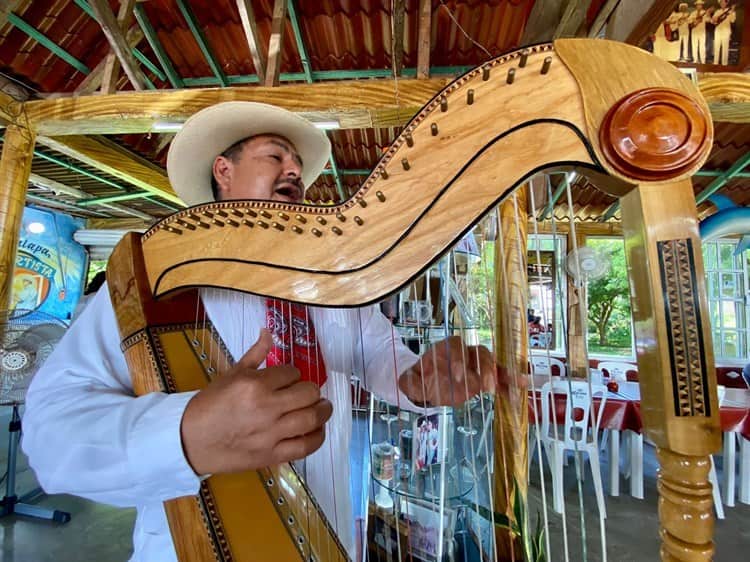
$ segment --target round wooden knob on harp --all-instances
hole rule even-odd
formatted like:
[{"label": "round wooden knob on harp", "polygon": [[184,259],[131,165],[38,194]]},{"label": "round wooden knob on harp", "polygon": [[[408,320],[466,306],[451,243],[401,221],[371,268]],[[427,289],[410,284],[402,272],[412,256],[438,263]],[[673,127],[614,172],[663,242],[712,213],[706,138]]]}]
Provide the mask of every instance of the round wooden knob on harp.
[{"label": "round wooden knob on harp", "polygon": [[619,100],[609,111],[605,117],[599,132],[599,138],[602,150],[609,163],[619,172],[635,179],[649,181],[663,181],[675,178],[690,170],[704,155],[710,147],[712,138],[709,118],[702,106],[681,92],[664,88],[649,88],[634,92]]}]

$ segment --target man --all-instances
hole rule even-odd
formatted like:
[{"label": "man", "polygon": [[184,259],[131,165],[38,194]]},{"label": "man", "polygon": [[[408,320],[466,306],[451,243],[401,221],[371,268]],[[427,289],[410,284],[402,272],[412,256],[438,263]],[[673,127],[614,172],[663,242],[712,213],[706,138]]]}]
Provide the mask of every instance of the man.
[{"label": "man", "polygon": [[692,62],[702,64],[706,62],[705,58],[706,52],[706,23],[709,19],[708,13],[704,8],[705,1],[701,0],[696,0],[695,5],[695,9],[690,14],[691,51],[692,57]]},{"label": "man", "polygon": [[719,7],[714,13],[711,21],[715,27],[713,49],[713,64],[720,64],[725,66],[729,64],[729,46],[732,30],[732,25],[736,20],[736,9],[734,5],[728,7],[728,0],[719,0]]},{"label": "man", "polygon": [[[175,554],[161,502],[198,492],[200,478],[213,474],[253,469],[307,457],[303,467],[307,481],[350,553],[354,552],[347,452],[352,427],[349,376],[356,372],[365,387],[393,403],[418,409],[410,399],[427,404],[460,403],[480,390],[493,388],[494,362],[485,348],[467,354],[473,363],[467,370],[458,367],[463,349],[456,337],[437,345],[421,361],[392,336],[391,324],[372,306],[359,310],[310,309],[315,337],[325,369],[323,386],[299,379],[301,366],[265,363],[279,343],[265,327],[271,312],[266,299],[224,290],[203,290],[200,296],[210,319],[236,363],[199,392],[133,396],[131,380],[124,360],[108,290],[101,290],[70,330],[34,380],[27,396],[24,447],[43,487],[49,492],[71,493],[109,504],[137,507],[133,561],[174,561]],[[261,199],[290,203],[302,201],[304,190],[321,172],[330,156],[330,144],[324,133],[296,115],[276,107],[248,102],[229,102],[206,108],[189,119],[171,144],[167,166],[170,181],[181,198],[190,205],[212,200]]]}]

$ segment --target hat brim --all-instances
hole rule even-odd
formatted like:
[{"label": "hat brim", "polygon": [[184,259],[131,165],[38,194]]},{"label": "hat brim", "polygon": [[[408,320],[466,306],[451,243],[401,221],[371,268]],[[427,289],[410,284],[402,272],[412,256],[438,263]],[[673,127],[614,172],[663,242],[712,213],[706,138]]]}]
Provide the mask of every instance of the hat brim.
[{"label": "hat brim", "polygon": [[211,186],[212,169],[215,158],[232,145],[246,138],[263,134],[272,134],[286,138],[294,145],[303,162],[302,180],[306,188],[315,181],[327,164],[331,150],[330,142],[325,132],[303,118],[282,108],[262,103],[237,101],[220,103],[197,112],[186,121],[171,143],[167,158],[167,171],[170,182],[178,196],[187,204],[191,206],[213,201]]}]

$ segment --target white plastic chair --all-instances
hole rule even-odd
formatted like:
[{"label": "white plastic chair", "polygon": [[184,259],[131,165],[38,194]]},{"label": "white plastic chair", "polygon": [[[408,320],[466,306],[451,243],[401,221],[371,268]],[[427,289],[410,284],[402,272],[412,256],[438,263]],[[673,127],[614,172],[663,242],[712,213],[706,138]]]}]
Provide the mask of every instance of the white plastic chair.
[{"label": "white plastic chair", "polygon": [[638,372],[638,368],[637,365],[624,362],[604,361],[605,362],[598,362],[597,369],[601,371],[606,370],[609,374],[609,378],[621,381],[627,381],[627,371],[633,371]]},{"label": "white plastic chair", "polygon": [[[545,446],[550,462],[553,479],[553,507],[557,513],[562,513],[563,495],[563,459],[566,450],[578,453],[587,453],[592,472],[598,507],[602,518],[606,518],[606,512],[597,444],[596,439],[608,392],[604,385],[591,385],[586,381],[570,381],[545,382],[541,390],[542,425],[541,430],[541,440]],[[564,419],[551,420],[553,393],[566,395],[566,407]],[[598,395],[602,396],[594,422],[590,425],[593,397]],[[565,426],[562,430],[553,426],[554,421]]]},{"label": "white plastic chair", "polygon": [[530,358],[532,369],[532,374],[537,375],[545,375],[554,374],[551,367],[555,366],[559,369],[558,374],[562,377],[566,377],[566,371],[565,364],[561,361],[555,358],[544,355],[540,355],[532,354]]}]

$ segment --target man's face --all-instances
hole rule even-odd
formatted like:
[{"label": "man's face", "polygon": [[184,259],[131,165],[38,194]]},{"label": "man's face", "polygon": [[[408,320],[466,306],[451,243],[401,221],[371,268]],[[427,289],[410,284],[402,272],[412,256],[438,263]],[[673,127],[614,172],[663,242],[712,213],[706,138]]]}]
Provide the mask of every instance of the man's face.
[{"label": "man's face", "polygon": [[303,201],[304,187],[301,179],[302,161],[293,144],[285,138],[274,135],[258,135],[244,142],[238,154],[231,158],[217,155],[212,169],[218,185],[218,200],[247,199],[258,199],[297,203]]}]

